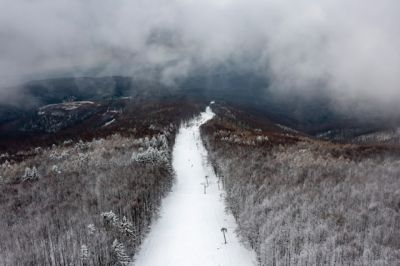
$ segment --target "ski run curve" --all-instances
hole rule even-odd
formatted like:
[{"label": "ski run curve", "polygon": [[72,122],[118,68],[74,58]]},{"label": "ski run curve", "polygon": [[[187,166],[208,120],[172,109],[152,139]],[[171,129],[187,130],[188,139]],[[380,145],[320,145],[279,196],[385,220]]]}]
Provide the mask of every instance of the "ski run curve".
[{"label": "ski run curve", "polygon": [[[200,126],[215,115],[208,106],[206,111],[196,118],[181,127],[177,136],[173,152],[173,166],[176,173],[177,179],[172,191],[163,201],[160,212],[160,217],[153,225],[132,265],[141,266],[242,266],[257,265],[254,252],[244,247],[240,242],[235,232],[236,225],[233,216],[225,211],[223,192],[218,186],[218,180],[207,159],[207,154],[200,137]],[[221,230],[222,226],[227,229],[226,236],[227,244],[224,243],[224,238]],[[208,176],[208,187],[206,178]]]}]

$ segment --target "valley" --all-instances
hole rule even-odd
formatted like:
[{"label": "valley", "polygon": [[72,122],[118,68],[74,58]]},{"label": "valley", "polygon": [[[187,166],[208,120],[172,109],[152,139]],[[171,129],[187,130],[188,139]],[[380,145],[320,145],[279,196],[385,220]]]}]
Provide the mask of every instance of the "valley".
[{"label": "valley", "polygon": [[99,100],[86,98],[42,105],[23,115],[18,115],[0,124],[0,206],[2,213],[0,236],[4,240],[0,245],[2,251],[0,265],[40,264],[45,265],[71,264],[78,265],[231,265],[336,265],[397,264],[399,260],[399,192],[400,154],[398,130],[381,127],[359,128],[353,132],[343,127],[334,128],[333,134],[317,134],[294,127],[283,117],[273,116],[245,105],[227,101],[213,101],[208,110],[203,112],[208,103],[207,98],[177,93],[169,95],[130,97],[125,96]]}]

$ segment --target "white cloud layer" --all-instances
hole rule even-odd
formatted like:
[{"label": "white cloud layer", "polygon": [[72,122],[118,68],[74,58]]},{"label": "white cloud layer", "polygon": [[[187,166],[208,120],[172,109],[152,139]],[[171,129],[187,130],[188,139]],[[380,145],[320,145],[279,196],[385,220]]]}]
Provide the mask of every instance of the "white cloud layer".
[{"label": "white cloud layer", "polygon": [[166,67],[162,76],[167,81],[188,73],[194,65],[211,66],[233,59],[251,58],[254,69],[261,71],[272,80],[272,87],[281,91],[298,91],[306,93],[321,90],[339,100],[355,99],[390,106],[400,101],[400,1],[394,0],[204,0],[20,0],[0,0],[0,84],[29,79],[38,75],[49,76],[65,73],[80,75],[82,70],[102,67],[104,74],[118,74],[129,75],[140,69],[162,65]]}]

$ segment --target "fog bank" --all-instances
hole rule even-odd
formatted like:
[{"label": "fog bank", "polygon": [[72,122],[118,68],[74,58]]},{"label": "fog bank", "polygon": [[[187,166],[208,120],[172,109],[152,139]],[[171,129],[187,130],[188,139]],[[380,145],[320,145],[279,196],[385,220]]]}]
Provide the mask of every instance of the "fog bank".
[{"label": "fog bank", "polygon": [[[108,75],[135,75],[148,73],[155,69],[160,72],[159,78],[166,84],[173,84],[176,79],[196,74],[197,69],[216,69],[220,65],[228,65],[256,72],[269,78],[273,91],[287,93],[294,92],[312,96],[316,93],[329,94],[339,105],[348,106],[354,103],[381,106],[393,108],[400,99],[400,33],[399,0],[300,0],[295,2],[287,0],[206,0],[202,1],[182,0],[119,0],[115,1],[101,0],[0,0],[0,87],[32,79],[57,76]],[[3,89],[0,95],[9,95],[13,93]]]}]

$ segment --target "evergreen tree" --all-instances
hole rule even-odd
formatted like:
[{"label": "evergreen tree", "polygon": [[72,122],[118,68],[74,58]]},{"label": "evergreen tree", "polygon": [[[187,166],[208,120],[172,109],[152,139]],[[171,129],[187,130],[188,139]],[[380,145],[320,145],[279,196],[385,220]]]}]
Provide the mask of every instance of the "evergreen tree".
[{"label": "evergreen tree", "polygon": [[128,265],[130,262],[130,257],[127,255],[126,250],[123,244],[121,243],[116,239],[115,239],[112,245],[114,253],[116,258],[116,262],[121,265]]}]

